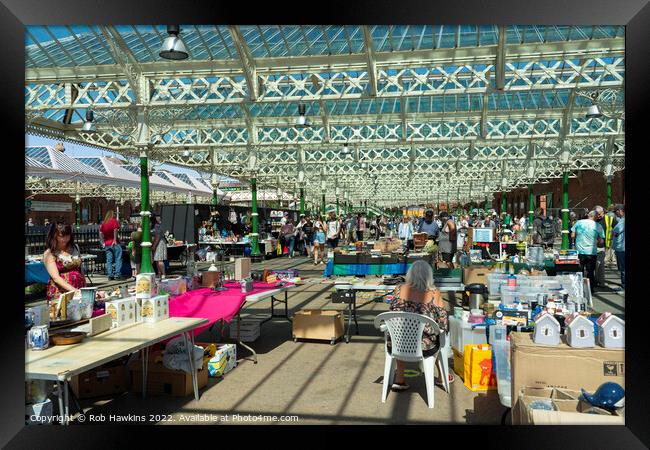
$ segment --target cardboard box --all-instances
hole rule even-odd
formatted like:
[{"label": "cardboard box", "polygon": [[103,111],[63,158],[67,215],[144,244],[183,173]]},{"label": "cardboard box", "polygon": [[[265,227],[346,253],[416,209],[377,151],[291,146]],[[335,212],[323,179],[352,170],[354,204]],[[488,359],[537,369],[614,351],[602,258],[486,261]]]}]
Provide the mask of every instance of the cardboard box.
[{"label": "cardboard box", "polygon": [[339,338],[344,335],[344,320],[342,312],[333,310],[302,310],[295,314],[293,320],[293,339],[309,339],[335,341]]},{"label": "cardboard box", "polygon": [[181,295],[187,291],[187,286],[185,278],[179,277],[173,278],[167,278],[161,281],[158,287],[158,293],[162,295],[165,294],[172,296]]},{"label": "cardboard box", "polygon": [[251,266],[251,258],[237,258],[235,261],[235,280],[240,281],[246,278],[250,278]]},{"label": "cardboard box", "polygon": [[467,285],[470,284],[477,283],[484,284],[487,288],[488,284],[488,274],[497,267],[495,266],[488,267],[490,266],[474,265],[476,266],[470,266],[463,268],[463,284]]},{"label": "cardboard box", "polygon": [[110,367],[102,366],[83,373],[77,376],[72,377],[69,383],[70,388],[74,394],[78,399],[82,399],[120,394],[128,390],[129,382],[129,376],[127,366],[123,364]]},{"label": "cardboard box", "polygon": [[[180,397],[190,396],[194,394],[191,374],[185,372],[181,370],[174,370],[166,368],[161,362],[155,364],[156,357],[160,355],[160,352],[151,352],[149,356],[147,379],[147,395],[168,395]],[[142,393],[142,362],[139,358],[128,365],[132,375],[131,391],[135,393]],[[205,365],[202,369],[197,371],[197,378],[198,388],[201,389],[207,385],[208,377],[208,371]]]},{"label": "cardboard box", "polygon": [[142,306],[140,311],[143,323],[154,323],[169,318],[169,295],[159,295],[148,299],[142,299]]},{"label": "cardboard box", "polygon": [[129,297],[131,298],[119,299],[105,302],[105,309],[106,313],[111,315],[112,327],[114,328],[136,323],[137,318],[136,305],[136,301],[135,297]]},{"label": "cardboard box", "polygon": [[510,335],[511,351],[512,387],[512,405],[516,404],[517,398],[522,388],[526,387],[549,388],[557,388],[577,391],[582,388],[590,392],[594,391],[602,384],[606,382],[616,382],[625,388],[625,356],[624,349],[610,349],[598,347],[592,348],[573,348],[567,345],[564,335],[559,345],[552,347],[535,344],[532,338],[532,333],[511,332]]},{"label": "cardboard box", "polygon": [[[618,411],[612,413],[603,409],[595,407],[586,402],[579,400],[581,392],[551,388],[534,388],[526,387],[520,390],[519,398],[512,411],[512,422],[516,425],[624,425],[624,416]],[[550,411],[530,408],[532,402],[541,400],[550,402],[556,410]]]},{"label": "cardboard box", "polygon": [[217,348],[214,356],[208,360],[206,365],[208,370],[209,377],[220,377],[226,374],[236,367],[237,363],[236,350],[236,344],[196,343],[196,345],[206,348],[211,345],[215,345]]},{"label": "cardboard box", "polygon": [[136,276],[136,297],[139,299],[150,298],[156,296],[158,292],[158,288],[154,273],[141,273]]}]

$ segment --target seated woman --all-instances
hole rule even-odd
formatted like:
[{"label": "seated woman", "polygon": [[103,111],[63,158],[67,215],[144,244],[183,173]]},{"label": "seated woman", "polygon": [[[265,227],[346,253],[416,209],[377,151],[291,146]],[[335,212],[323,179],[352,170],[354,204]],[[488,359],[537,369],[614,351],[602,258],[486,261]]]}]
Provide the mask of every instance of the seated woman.
[{"label": "seated woman", "polygon": [[[441,293],[434,287],[433,272],[430,264],[422,260],[418,260],[411,266],[406,275],[406,282],[396,287],[393,293],[393,299],[390,310],[417,313],[433,318],[438,324],[441,332],[448,332],[448,316],[443,303]],[[425,325],[422,340],[422,350],[425,357],[433,354],[439,349],[439,339],[432,331],[430,325]],[[392,389],[398,391],[405,390],[409,388],[405,381],[404,374],[405,362],[397,360],[396,372]],[[449,382],[454,381],[453,374],[449,373]],[[440,384],[440,380],[436,380],[436,384]],[[390,349],[390,339],[388,345]]]},{"label": "seated woman", "polygon": [[81,270],[81,256],[79,248],[74,242],[71,226],[63,223],[57,223],[51,225],[48,233],[46,245],[47,249],[44,253],[43,259],[45,267],[51,277],[47,285],[46,294],[47,301],[54,299],[61,293],[71,291],[76,291],[85,286],[85,280]]}]

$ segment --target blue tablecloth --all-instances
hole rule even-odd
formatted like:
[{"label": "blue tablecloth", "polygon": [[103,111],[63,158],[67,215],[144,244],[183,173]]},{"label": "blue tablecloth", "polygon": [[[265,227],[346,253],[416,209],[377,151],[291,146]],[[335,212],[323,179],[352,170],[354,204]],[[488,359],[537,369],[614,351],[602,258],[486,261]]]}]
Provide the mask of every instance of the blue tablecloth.
[{"label": "blue tablecloth", "polygon": [[44,265],[44,263],[40,262],[35,262],[31,263],[25,263],[25,284],[38,283],[47,284],[50,278],[50,277]]},{"label": "blue tablecloth", "polygon": [[381,275],[406,274],[410,265],[406,263],[388,264],[338,264],[334,265],[334,261],[330,259],[327,264],[324,270],[324,276],[328,277],[332,275],[352,275],[356,276],[361,275]]}]

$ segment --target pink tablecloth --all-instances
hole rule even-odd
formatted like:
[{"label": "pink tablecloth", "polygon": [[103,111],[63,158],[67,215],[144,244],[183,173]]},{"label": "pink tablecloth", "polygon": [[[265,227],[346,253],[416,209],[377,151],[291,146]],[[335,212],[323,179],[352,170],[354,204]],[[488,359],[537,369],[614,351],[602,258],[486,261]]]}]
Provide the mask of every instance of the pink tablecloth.
[{"label": "pink tablecloth", "polygon": [[204,318],[208,319],[208,324],[194,330],[195,336],[221,319],[229,323],[237,313],[245,301],[246,296],[260,293],[277,288],[277,283],[270,284],[259,282],[254,282],[254,289],[246,293],[241,293],[241,288],[239,283],[226,283],[225,287],[230,288],[226,291],[213,291],[212,289],[206,288],[190,291],[170,299],[169,308],[169,317],[185,317]]}]

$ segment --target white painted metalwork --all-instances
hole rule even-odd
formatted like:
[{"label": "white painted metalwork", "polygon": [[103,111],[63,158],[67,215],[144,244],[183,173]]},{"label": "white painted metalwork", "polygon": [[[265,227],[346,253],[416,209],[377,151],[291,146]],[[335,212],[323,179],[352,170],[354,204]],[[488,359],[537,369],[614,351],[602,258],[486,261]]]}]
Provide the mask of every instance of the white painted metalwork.
[{"label": "white painted metalwork", "polygon": [[[557,178],[563,173],[558,161],[561,148],[568,149],[570,174],[586,169],[615,171],[624,169],[624,39],[622,27],[484,26],[182,26],[190,59],[171,63],[156,56],[165,31],[162,26],[27,27],[27,62],[25,92],[26,132],[133,155],[146,148],[150,158],[247,180],[254,172],[261,188],[293,187],[300,172],[306,197],[319,200],[324,183],[327,201],[334,201],[336,184],[354,204],[365,199],[386,206],[450,196],[449,200],[470,199],[483,183],[487,193]],[[210,193],[210,184],[155,174],[151,180]],[[297,104],[306,104],[308,118],[321,118],[310,126],[296,127]],[[86,133],[81,130],[87,108],[94,110],[97,133]],[[603,117],[587,118],[585,113],[594,102],[607,113]],[[37,169],[38,162],[26,159],[31,171]],[[343,144],[349,145],[350,155],[342,152]]]}]

